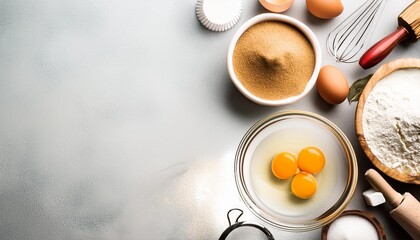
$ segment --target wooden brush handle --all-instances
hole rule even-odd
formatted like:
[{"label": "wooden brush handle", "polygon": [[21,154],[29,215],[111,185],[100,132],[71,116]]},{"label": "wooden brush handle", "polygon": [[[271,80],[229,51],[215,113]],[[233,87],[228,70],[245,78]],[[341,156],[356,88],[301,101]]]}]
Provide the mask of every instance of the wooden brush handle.
[{"label": "wooden brush handle", "polygon": [[378,191],[382,193],[389,204],[394,208],[398,207],[402,201],[403,200],[403,196],[399,193],[394,190],[386,181],[377,171],[373,169],[370,169],[366,171],[365,176],[368,181],[372,186],[374,188]]},{"label": "wooden brush handle", "polygon": [[400,26],[392,33],[378,42],[365,52],[362,56],[359,61],[359,65],[364,69],[370,68],[374,66],[383,60],[393,49],[397,45],[403,40],[409,36],[409,32],[405,28]]}]

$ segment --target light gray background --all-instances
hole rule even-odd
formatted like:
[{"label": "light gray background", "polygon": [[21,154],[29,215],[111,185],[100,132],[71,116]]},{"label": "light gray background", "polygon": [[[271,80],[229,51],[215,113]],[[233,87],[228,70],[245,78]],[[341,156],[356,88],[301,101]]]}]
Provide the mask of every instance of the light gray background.
[{"label": "light gray background", "polygon": [[[371,165],[361,151],[355,136],[354,121],[355,104],[343,103],[337,106],[330,106],[321,99],[314,88],[302,101],[283,107],[265,107],[254,104],[241,95],[229,80],[226,68],[226,54],[230,40],[240,25],[253,16],[266,11],[254,0],[243,1],[243,14],[238,25],[226,32],[220,33],[211,32],[202,27],[195,17],[195,0],[136,1],[132,0],[114,1],[87,0],[59,1],[1,0],[0,8],[0,240],[21,239],[217,239],[228,224],[225,215],[230,208],[239,207],[245,210],[243,220],[259,221],[243,206],[235,187],[233,173],[234,154],[241,138],[254,122],[268,114],[287,109],[301,109],[321,114],[339,126],[351,140],[358,157],[360,175],[357,191],[348,209],[359,209],[372,211],[386,229],[389,239],[408,239],[408,235],[387,215],[387,207],[367,208],[360,193],[369,187],[362,175]],[[350,83],[374,71],[377,67],[366,71],[354,64],[337,64],[326,52],[325,44],[327,33],[364,1],[344,0],[345,12],[334,20],[318,20],[307,13],[304,1],[298,0],[285,14],[296,18],[307,24],[317,36],[323,49],[323,64],[333,64],[345,73]],[[377,40],[396,29],[396,17],[411,1],[390,0],[372,39]],[[420,57],[420,43],[399,45],[385,61],[405,57]],[[268,227],[277,239],[320,239],[320,230],[304,233],[287,233]],[[419,199],[419,187],[390,181],[399,192],[410,191]]]}]

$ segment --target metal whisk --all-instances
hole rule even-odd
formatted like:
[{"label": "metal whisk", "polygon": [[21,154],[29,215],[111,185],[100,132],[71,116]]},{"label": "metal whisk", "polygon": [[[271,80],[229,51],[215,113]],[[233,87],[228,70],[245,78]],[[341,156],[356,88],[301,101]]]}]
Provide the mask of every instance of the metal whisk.
[{"label": "metal whisk", "polygon": [[351,14],[332,31],[329,34],[327,40],[327,48],[329,53],[339,62],[350,63],[358,61],[369,40],[387,1],[388,0],[368,0]]}]

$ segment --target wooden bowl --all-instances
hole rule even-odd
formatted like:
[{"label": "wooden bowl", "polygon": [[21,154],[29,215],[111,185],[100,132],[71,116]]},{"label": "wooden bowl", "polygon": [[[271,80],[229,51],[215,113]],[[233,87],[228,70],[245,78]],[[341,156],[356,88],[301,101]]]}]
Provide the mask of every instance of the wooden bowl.
[{"label": "wooden bowl", "polygon": [[[378,239],[381,240],[385,240],[387,239],[384,228],[383,227],[377,219],[370,213],[365,211],[355,210],[347,210],[342,213],[336,220],[343,216],[349,215],[353,215],[362,217],[366,219],[373,225],[376,230],[378,234]],[[330,227],[333,222],[332,222],[322,228],[321,236],[321,240],[328,240],[327,237],[328,235],[328,231]]]},{"label": "wooden bowl", "polygon": [[395,71],[399,69],[412,68],[420,68],[420,59],[408,58],[404,58],[382,65],[374,74],[371,78],[368,83],[365,87],[359,99],[358,104],[356,109],[355,124],[357,137],[360,144],[366,155],[376,168],[377,168],[381,171],[390,177],[394,179],[402,182],[416,184],[420,184],[420,175],[414,176],[407,174],[402,173],[394,169],[389,168],[380,161],[372,152],[368,145],[364,136],[362,120],[363,111],[367,98],[369,94],[376,84],[386,76]]}]

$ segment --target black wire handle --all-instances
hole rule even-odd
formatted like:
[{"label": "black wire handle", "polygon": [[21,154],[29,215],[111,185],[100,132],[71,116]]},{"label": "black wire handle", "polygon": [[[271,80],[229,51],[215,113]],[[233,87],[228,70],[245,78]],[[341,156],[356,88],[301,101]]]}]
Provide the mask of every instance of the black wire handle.
[{"label": "black wire handle", "polygon": [[227,214],[227,218],[229,223],[229,226],[232,226],[230,218],[230,216],[229,216],[232,211],[236,210],[240,212],[239,216],[236,218],[235,223],[238,223],[239,219],[243,214],[243,210],[236,208],[232,208],[234,209],[230,209]]},{"label": "black wire handle", "polygon": [[[237,208],[233,208],[228,211],[227,216],[229,224],[229,226],[222,234],[219,239],[220,240],[225,240],[230,233],[237,228],[247,226],[256,228],[260,230],[266,235],[268,240],[275,240],[273,236],[269,230],[260,224],[248,222],[243,221],[239,222],[239,218],[243,215],[243,210]],[[232,224],[230,216],[230,213],[235,210],[240,212],[240,213],[238,217],[236,219],[234,224]]]}]

